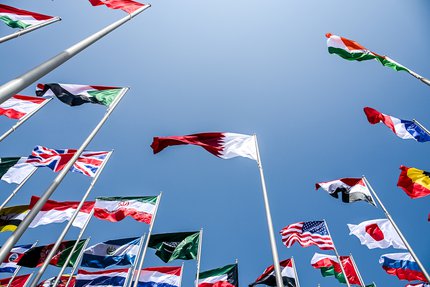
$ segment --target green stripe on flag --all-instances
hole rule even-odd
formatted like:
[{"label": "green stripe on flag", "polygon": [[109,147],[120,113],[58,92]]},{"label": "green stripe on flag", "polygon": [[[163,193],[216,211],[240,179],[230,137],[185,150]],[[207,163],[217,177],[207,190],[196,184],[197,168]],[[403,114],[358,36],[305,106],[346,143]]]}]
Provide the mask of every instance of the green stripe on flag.
[{"label": "green stripe on flag", "polygon": [[337,273],[334,268],[333,266],[331,267],[324,267],[320,269],[323,277],[333,276],[341,283],[346,283],[345,277],[344,277],[343,273]]},{"label": "green stripe on flag", "polygon": [[336,54],[343,58],[347,60],[354,61],[354,60],[359,61],[371,60],[376,58],[377,57],[370,53],[350,53],[340,48],[328,47],[328,52],[331,54]]},{"label": "green stripe on flag", "polygon": [[99,197],[95,198],[98,200],[105,201],[137,201],[150,204],[155,205],[157,201],[158,196],[142,196],[138,197]]},{"label": "green stripe on flag", "polygon": [[28,24],[27,24],[19,20],[14,20],[6,16],[0,16],[0,21],[2,21],[7,25],[10,27],[15,28],[25,29],[26,28],[32,25]]},{"label": "green stripe on flag", "polygon": [[[72,250],[73,247],[76,241],[70,241],[66,243],[67,247],[61,251],[61,253],[56,255],[51,261],[51,265],[57,266],[58,267],[62,267],[65,263],[67,258]],[[80,253],[84,245],[86,240],[80,240],[74,252],[73,253],[71,258],[67,266],[69,267],[73,267],[73,266],[77,260]]]},{"label": "green stripe on flag", "polygon": [[107,89],[105,90],[100,90],[102,91],[96,90],[88,91],[88,94],[95,98],[101,104],[108,106],[113,102],[120,93],[123,90],[121,89]]},{"label": "green stripe on flag", "polygon": [[227,274],[233,270],[236,266],[236,264],[231,264],[233,265],[227,265],[223,267],[206,271],[204,272],[199,273],[199,279],[203,279],[216,276],[220,276],[226,274]]},{"label": "green stripe on flag", "polygon": [[12,167],[20,160],[20,157],[7,157],[3,158],[0,158],[0,178]]}]

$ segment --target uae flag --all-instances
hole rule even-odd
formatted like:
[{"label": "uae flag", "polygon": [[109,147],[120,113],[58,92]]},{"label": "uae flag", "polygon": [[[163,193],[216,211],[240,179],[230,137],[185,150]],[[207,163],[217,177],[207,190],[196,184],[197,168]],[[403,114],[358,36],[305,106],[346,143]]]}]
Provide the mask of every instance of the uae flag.
[{"label": "uae flag", "polygon": [[146,223],[150,224],[155,211],[156,202],[158,197],[156,196],[142,196],[140,197],[100,197],[96,198],[94,209],[94,216],[100,219],[109,221],[113,222],[117,222],[123,220],[126,216],[130,216],[137,221]]},{"label": "uae flag", "polygon": [[[61,223],[70,220],[77,208],[80,202],[71,201],[59,202],[52,200],[48,200],[36,216],[31,223],[29,227],[32,228],[53,223]],[[94,206],[94,200],[89,202],[85,202],[81,208],[77,216],[73,222],[73,226],[80,228],[82,228],[89,217],[92,210]],[[32,196],[29,207],[31,210],[38,201],[39,201],[40,197]]]},{"label": "uae flag", "polygon": [[232,265],[227,265],[223,267],[214,269],[199,273],[198,287],[238,287],[238,268],[237,264],[230,264]]},{"label": "uae flag", "polygon": [[364,182],[363,178],[342,178],[340,179],[326,182],[322,182],[315,184],[317,191],[320,187],[330,194],[333,198],[339,198],[339,193],[341,194],[341,198],[343,202],[348,203],[358,201],[365,201],[375,206],[376,206],[371,195],[370,191]]},{"label": "uae flag", "polygon": [[147,6],[147,4],[143,4],[135,1],[129,0],[89,0],[92,5],[92,6],[96,6],[105,5],[109,8],[114,9],[120,9],[130,14],[139,9],[142,7]]},{"label": "uae flag", "polygon": [[15,206],[4,208],[0,210],[0,232],[11,231],[15,231],[24,218],[25,218],[29,211],[29,206],[27,205],[22,205],[18,206]]},{"label": "uae flag", "polygon": [[24,287],[29,279],[30,279],[31,274],[27,274],[27,275],[16,276],[13,280],[9,286],[9,283],[12,278],[6,278],[0,279],[0,286],[17,287]]},{"label": "uae flag", "polygon": [[29,27],[35,25],[42,23],[53,18],[54,17],[33,12],[20,9],[2,4],[0,4],[0,20],[10,27],[15,28],[24,29]]},{"label": "uae flag", "polygon": [[26,162],[28,158],[26,157],[5,157],[0,159],[0,179],[8,183],[12,183],[19,184],[23,182],[36,168],[36,167],[31,164]]},{"label": "uae flag", "polygon": [[430,173],[426,171],[415,168],[407,167],[402,165],[400,168],[401,172],[398,181],[397,186],[404,190],[408,196],[414,199],[416,198],[420,198],[425,196],[430,195]]},{"label": "uae flag", "polygon": [[[53,287],[54,282],[55,282],[57,277],[51,277],[41,282],[36,286],[39,287]],[[71,275],[62,275],[59,280],[58,285],[55,286],[58,287],[65,287],[68,280],[69,280],[70,276]],[[73,276],[70,280],[69,286],[71,287],[75,286],[75,284],[76,276]]]},{"label": "uae flag", "polygon": [[157,250],[155,254],[165,263],[172,261],[176,259],[191,260],[197,258],[199,242],[200,240],[200,232],[179,232],[177,233],[173,233],[155,234],[150,237],[148,245],[149,248],[152,248]]},{"label": "uae flag", "polygon": [[18,120],[22,118],[28,114],[33,112],[39,108],[44,102],[48,100],[48,99],[43,98],[26,96],[22,95],[15,95],[1,104],[0,105],[0,114],[12,119],[18,119]]},{"label": "uae flag", "polygon": [[[296,287],[296,278],[294,270],[293,263],[292,259],[288,259],[280,262],[281,274],[283,281],[283,285],[286,287]],[[260,284],[270,286],[277,286],[276,281],[276,277],[273,265],[269,266],[253,283],[249,284],[250,287]]]},{"label": "uae flag", "polygon": [[84,85],[68,84],[52,83],[44,84],[38,83],[36,90],[36,95],[40,97],[43,96],[56,96],[59,100],[68,105],[72,106],[76,106],[81,105],[85,103],[91,103],[104,105],[108,107],[117,97],[124,89],[121,87],[100,86]]},{"label": "uae flag", "polygon": [[156,154],[169,146],[182,145],[196,145],[201,147],[216,156],[225,159],[233,158],[238,156],[250,158],[257,161],[257,148],[255,138],[254,136],[234,133],[211,132],[209,133],[203,133],[181,136],[159,137],[154,137],[153,142],[151,146],[155,155]]},{"label": "uae flag", "polygon": [[[343,273],[340,265],[338,260],[336,256],[328,255],[317,253],[316,252],[311,260],[311,265],[315,268],[320,270],[323,277],[333,276],[341,283],[346,283],[345,277]],[[361,285],[359,278],[355,269],[349,256],[340,256],[344,270],[347,275],[348,281],[350,284],[354,284]]]}]

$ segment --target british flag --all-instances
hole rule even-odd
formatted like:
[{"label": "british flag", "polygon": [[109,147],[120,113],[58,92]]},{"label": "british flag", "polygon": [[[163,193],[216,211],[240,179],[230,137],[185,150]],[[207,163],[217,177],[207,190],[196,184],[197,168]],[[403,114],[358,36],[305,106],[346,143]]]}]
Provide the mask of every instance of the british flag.
[{"label": "british flag", "polygon": [[[75,149],[51,149],[41,146],[36,146],[28,158],[26,162],[32,164],[37,167],[48,167],[55,172],[60,172],[72,157],[73,157],[77,150]],[[83,174],[87,176],[94,177],[97,171],[109,153],[108,151],[84,151],[79,157],[70,170],[71,172],[75,172]]]},{"label": "british flag", "polygon": [[291,247],[297,241],[301,246],[306,247],[313,245],[315,245],[324,250],[329,250],[334,249],[334,245],[325,223],[325,221],[309,221],[305,222],[300,222],[292,224],[287,226],[281,230],[282,240],[286,247]]}]

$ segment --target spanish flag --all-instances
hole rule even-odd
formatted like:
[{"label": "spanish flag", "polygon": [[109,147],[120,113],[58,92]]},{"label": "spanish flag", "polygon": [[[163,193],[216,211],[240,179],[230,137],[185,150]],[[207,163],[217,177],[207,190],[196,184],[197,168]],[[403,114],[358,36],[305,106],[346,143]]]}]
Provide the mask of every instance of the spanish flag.
[{"label": "spanish flag", "polygon": [[430,172],[404,166],[400,166],[401,172],[397,185],[397,186],[404,190],[408,196],[414,199],[430,195]]},{"label": "spanish flag", "polygon": [[13,231],[12,232],[16,230],[18,226],[29,212],[29,206],[27,205],[22,205],[20,206],[14,206],[2,209],[0,212],[0,232],[11,231]]}]

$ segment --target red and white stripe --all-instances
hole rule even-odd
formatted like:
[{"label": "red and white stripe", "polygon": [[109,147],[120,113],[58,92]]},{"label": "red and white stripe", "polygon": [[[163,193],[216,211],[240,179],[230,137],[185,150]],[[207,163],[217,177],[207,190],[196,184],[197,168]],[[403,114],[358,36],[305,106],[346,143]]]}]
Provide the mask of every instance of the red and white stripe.
[{"label": "red and white stripe", "polygon": [[302,226],[304,222],[300,222],[292,224],[287,226],[281,230],[282,241],[287,248],[291,247],[296,241],[303,247],[308,247],[312,245],[317,245],[321,249],[325,250],[329,250],[334,249],[334,245],[332,240],[329,235],[322,235],[314,233],[307,232],[303,232]]},{"label": "red and white stripe", "polygon": [[26,115],[34,111],[43,103],[48,99],[38,97],[34,97],[21,95],[15,95],[0,105],[0,115],[3,115],[13,119],[20,119]]},{"label": "red and white stripe", "polygon": [[2,4],[0,4],[0,16],[6,17],[15,21],[20,21],[28,25],[35,25],[51,19],[54,18],[54,17],[37,13],[29,11],[24,10],[10,6]]}]

